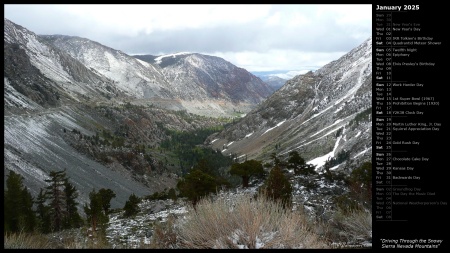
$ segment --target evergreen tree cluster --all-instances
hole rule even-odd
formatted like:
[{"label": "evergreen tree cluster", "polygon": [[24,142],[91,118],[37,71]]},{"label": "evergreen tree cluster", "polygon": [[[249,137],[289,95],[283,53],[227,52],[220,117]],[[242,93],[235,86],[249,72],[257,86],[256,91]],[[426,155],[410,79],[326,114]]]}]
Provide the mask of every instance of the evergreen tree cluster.
[{"label": "evergreen tree cluster", "polygon": [[[40,232],[44,234],[83,226],[85,222],[78,211],[78,204],[77,199],[79,195],[78,191],[68,178],[65,170],[61,171],[50,171],[49,178],[44,181],[49,185],[41,189],[35,200],[29,191],[23,184],[24,177],[12,171],[10,171],[6,181],[6,188],[4,192],[4,231],[13,233],[20,232]],[[110,201],[117,195],[110,189],[101,188],[97,193],[94,189],[90,194],[90,203],[85,205],[84,207],[88,220],[95,230],[97,224],[107,224],[110,210]]]},{"label": "evergreen tree cluster", "polygon": [[[222,186],[229,186],[230,184],[225,179],[214,173],[214,171],[210,165],[208,166],[207,160],[201,160],[190,172],[178,181],[177,187],[180,192],[180,195],[191,201],[194,207],[199,200],[218,190]],[[260,189],[259,193],[275,201],[280,201],[285,208],[291,206],[293,189],[288,179],[284,174],[282,167],[286,165],[274,154],[270,157],[274,160],[274,165],[270,172],[265,180],[264,184]],[[242,177],[242,183],[243,187],[248,187],[249,185],[250,178],[255,177],[264,178],[265,174],[263,166],[261,162],[253,159],[240,163],[236,163],[232,164],[228,174]],[[291,162],[293,166],[302,163],[294,159]]]},{"label": "evergreen tree cluster", "polygon": [[206,159],[201,159],[191,170],[191,171],[178,181],[177,186],[181,196],[186,197],[190,201],[191,201],[194,207],[199,200],[204,197],[210,194],[215,192],[222,186],[226,187],[230,185],[228,181],[218,174],[217,170],[214,170],[214,167],[210,165]]},{"label": "evergreen tree cluster", "polygon": [[32,209],[33,205],[33,198],[27,188],[23,186],[23,177],[16,173],[11,170],[6,181],[6,186],[7,188],[4,192],[4,232],[17,232],[21,231],[30,232],[34,230],[36,226],[37,222],[36,218]]},{"label": "evergreen tree cluster", "polygon": [[87,219],[90,223],[94,232],[99,225],[104,230],[106,225],[109,221],[108,215],[110,212],[110,203],[111,199],[117,195],[110,189],[101,188],[97,193],[95,189],[89,193],[90,204],[84,204],[84,212],[86,213]]},{"label": "evergreen tree cluster", "polygon": [[[4,224],[5,231],[12,232],[19,232],[21,231],[32,232],[36,230],[46,233],[83,226],[83,220],[78,212],[76,198],[78,197],[78,193],[76,189],[69,181],[65,171],[53,171],[49,173],[50,178],[44,181],[50,184],[44,189],[41,189],[35,201],[31,195],[27,188],[23,186],[23,177],[11,170],[7,179],[7,188],[4,193],[5,226]],[[36,210],[33,210],[33,204],[36,204]]]},{"label": "evergreen tree cluster", "polygon": [[198,129],[194,131],[186,132],[175,131],[167,129],[165,131],[168,138],[161,142],[161,148],[171,152],[179,159],[178,164],[184,174],[201,160],[206,160],[215,168],[230,166],[233,160],[229,157],[223,156],[219,150],[213,150],[209,148],[201,146],[206,138],[213,133],[222,129],[219,126],[214,128],[210,128]]}]

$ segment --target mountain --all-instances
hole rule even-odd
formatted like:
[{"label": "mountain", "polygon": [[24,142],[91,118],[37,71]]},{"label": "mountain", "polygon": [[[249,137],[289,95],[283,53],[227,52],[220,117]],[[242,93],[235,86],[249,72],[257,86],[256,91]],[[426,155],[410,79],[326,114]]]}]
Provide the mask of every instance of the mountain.
[{"label": "mountain", "polygon": [[5,19],[4,24],[4,52],[5,114],[12,110],[16,111],[22,109],[32,110],[41,109],[45,107],[59,106],[65,103],[78,101],[85,98],[88,93],[93,97],[104,97],[114,94],[106,88],[112,81],[105,77],[93,71],[77,60],[71,57],[64,52],[47,43],[39,36],[29,31],[25,28]]},{"label": "mountain", "polygon": [[[35,197],[45,185],[50,171],[66,170],[67,175],[79,191],[81,204],[85,203],[92,189],[111,188],[118,195],[110,202],[113,208],[122,207],[132,193],[143,196],[174,187],[181,173],[180,166],[181,162],[173,158],[173,151],[160,150],[160,144],[175,132],[198,131],[199,129],[220,127],[225,122],[220,118],[199,116],[190,112],[197,112],[217,116],[229,116],[234,114],[233,109],[248,111],[268,95],[271,89],[258,78],[220,58],[194,54],[188,56],[176,64],[161,67],[158,63],[149,63],[87,39],[62,35],[39,35],[4,18],[4,182],[10,169],[23,176],[25,185]],[[187,81],[174,82],[182,77]],[[219,64],[214,67],[207,64]],[[188,74],[182,71],[193,71]]]},{"label": "mountain", "polygon": [[288,80],[279,77],[277,76],[265,76],[263,79],[261,76],[261,79],[276,91],[277,90],[283,86],[286,82]]},{"label": "mountain", "polygon": [[267,160],[271,153],[275,153],[280,157],[286,157],[290,151],[296,150],[307,162],[316,165],[318,169],[329,159],[334,158],[334,169],[348,167],[343,165],[343,160],[356,165],[371,158],[372,130],[371,118],[372,112],[372,39],[370,38],[337,60],[331,62],[316,71],[297,76],[291,79],[282,87],[257,107],[236,123],[226,128],[222,132],[210,136],[206,141],[212,148],[221,150],[224,155],[235,155],[240,158]]},{"label": "mountain", "polygon": [[[156,64],[160,66],[163,74],[171,85],[171,90],[175,93],[177,97],[182,98],[182,104],[190,111],[194,111],[200,113],[196,108],[210,104],[216,101],[222,101],[225,106],[220,106],[221,110],[238,110],[249,111],[246,109],[261,102],[273,92],[272,88],[259,78],[242,68],[238,67],[223,59],[218,57],[195,53],[189,53],[183,52],[155,57],[150,55],[135,55],[135,57],[151,64]],[[208,109],[214,109],[213,104]],[[243,106],[237,107],[238,103]],[[203,101],[203,105],[198,103]],[[215,108],[220,103],[216,103]]]},{"label": "mountain", "polygon": [[221,58],[217,57],[198,54],[188,54],[161,56],[151,60],[152,56],[141,56],[133,57],[90,40],[73,36],[47,35],[41,37],[53,45],[62,50],[81,62],[86,66],[113,80],[115,87],[124,93],[137,99],[162,101],[166,101],[165,105],[172,103],[178,107],[170,106],[171,109],[184,109],[190,112],[212,116],[219,116],[229,115],[232,108],[247,111],[272,93],[272,89],[258,78],[244,69],[237,67]]}]

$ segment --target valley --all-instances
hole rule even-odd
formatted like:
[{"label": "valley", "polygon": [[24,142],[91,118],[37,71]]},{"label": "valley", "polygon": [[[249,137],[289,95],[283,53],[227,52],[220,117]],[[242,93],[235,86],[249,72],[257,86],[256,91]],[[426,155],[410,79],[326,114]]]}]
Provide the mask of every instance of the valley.
[{"label": "valley", "polygon": [[[218,57],[188,52],[157,56],[151,55],[129,55],[85,38],[62,35],[38,35],[27,29],[5,19],[4,120],[4,184],[11,171],[21,175],[25,186],[35,198],[47,186],[52,172],[64,170],[77,192],[78,210],[80,214],[88,214],[86,205],[92,203],[92,192],[101,189],[111,189],[115,194],[110,203],[111,210],[108,237],[112,245],[132,244],[136,234],[141,241],[152,236],[157,223],[166,221],[167,213],[172,211],[182,219],[188,206],[194,206],[206,193],[231,199],[243,193],[257,195],[276,166],[291,188],[292,210],[305,213],[309,223],[334,222],[335,216],[350,210],[371,210],[371,199],[368,195],[369,190],[356,187],[355,173],[371,169],[372,125],[372,37],[346,54],[316,70],[289,79],[273,78],[270,85],[246,70]],[[135,223],[134,218],[124,218],[123,210],[133,194],[142,200],[136,218],[153,229],[141,226],[129,228],[128,223]],[[257,176],[251,174],[253,169],[231,173],[231,166],[253,160],[261,170]],[[371,247],[371,222],[362,239],[347,233],[345,240]],[[333,233],[315,232],[331,240],[338,240],[340,221],[332,224]],[[241,187],[242,181],[250,179],[250,187]],[[169,191],[176,196],[169,200]],[[121,234],[119,230],[127,230],[127,235]],[[157,213],[164,213],[165,217],[157,217]]]}]

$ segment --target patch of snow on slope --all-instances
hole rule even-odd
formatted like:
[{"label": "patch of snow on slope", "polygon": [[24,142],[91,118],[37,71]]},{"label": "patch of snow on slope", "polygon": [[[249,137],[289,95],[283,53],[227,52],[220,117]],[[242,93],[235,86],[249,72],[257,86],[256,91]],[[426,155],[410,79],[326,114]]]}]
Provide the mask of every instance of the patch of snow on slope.
[{"label": "patch of snow on slope", "polygon": [[280,155],[283,155],[290,152],[291,151],[301,147],[309,144],[313,142],[323,138],[336,131],[340,129],[342,127],[338,127],[334,129],[319,137],[306,143],[300,145],[294,148],[284,152],[280,153]]},{"label": "patch of snow on slope", "polygon": [[323,155],[325,156],[318,157],[314,159],[307,162],[308,164],[312,164],[316,166],[316,168],[323,166],[328,159],[333,157],[336,149],[337,149],[339,142],[341,138],[341,136],[339,136],[336,141],[335,145],[332,151],[327,154]]},{"label": "patch of snow on slope", "polygon": [[170,57],[174,58],[178,55],[190,54],[190,52],[179,52],[177,53],[171,54],[160,56],[154,59],[155,63],[160,64],[161,64],[163,58]]},{"label": "patch of snow on slope", "polygon": [[[372,59],[371,58],[367,58],[363,60],[366,64],[366,66],[362,67],[360,71],[360,72],[356,85],[355,85],[343,96],[334,103],[335,106],[352,95],[363,85],[362,79],[364,75],[363,73],[371,66]],[[344,75],[344,76],[348,74],[350,72],[346,72]]]},{"label": "patch of snow on slope", "polygon": [[353,159],[365,153],[373,147],[370,147],[366,149],[355,155],[352,159]]},{"label": "patch of snow on slope", "polygon": [[344,120],[345,120],[351,116],[353,115],[351,115],[343,119],[339,119],[337,120],[331,125],[327,127],[326,127],[310,136],[311,137],[312,137],[331,127],[343,121]]},{"label": "patch of snow on slope", "polygon": [[[41,119],[30,118],[25,121],[21,121],[20,119],[16,118],[12,118],[7,122],[5,122],[4,141],[5,145],[8,144],[25,153],[38,153],[45,154],[47,150],[44,147],[42,140],[46,138],[51,140],[51,138],[46,129],[49,122]],[[35,144],[37,143],[41,143],[43,145]]]},{"label": "patch of snow on slope", "polygon": [[270,128],[264,132],[261,136],[272,130],[277,127],[283,124],[286,120],[287,119],[284,120],[280,122],[275,126],[271,128]]},{"label": "patch of snow on slope", "polygon": [[11,86],[9,80],[6,78],[4,78],[4,91],[5,89],[4,95],[4,99],[5,105],[15,106],[30,109],[35,109],[42,108],[41,106],[29,99],[24,96]]},{"label": "patch of snow on slope", "polygon": [[254,132],[248,134],[244,137],[246,138],[250,137]]},{"label": "patch of snow on slope", "polygon": [[334,106],[332,105],[328,107],[318,113],[317,113],[313,115],[307,120],[303,122],[299,125],[302,125],[307,122],[316,117],[322,114],[326,111],[332,108]]}]

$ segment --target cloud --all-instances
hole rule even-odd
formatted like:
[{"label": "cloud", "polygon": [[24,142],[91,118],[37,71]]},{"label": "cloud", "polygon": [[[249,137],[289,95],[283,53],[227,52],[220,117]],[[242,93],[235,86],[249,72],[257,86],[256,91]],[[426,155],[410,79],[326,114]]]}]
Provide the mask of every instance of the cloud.
[{"label": "cloud", "polygon": [[216,4],[210,5],[195,4],[179,5],[150,4],[144,5],[116,5],[112,4],[104,5],[41,5],[16,5],[6,4],[5,9],[5,17],[18,24],[38,34],[60,34],[84,37],[129,54],[149,54],[158,55],[184,51],[196,52],[221,56],[235,65],[253,70],[284,68],[289,66],[293,69],[303,64],[318,66],[325,64],[360,44],[371,35],[371,5],[305,5],[299,4],[287,5],[283,4],[275,5],[256,4],[252,5],[220,5]]}]

